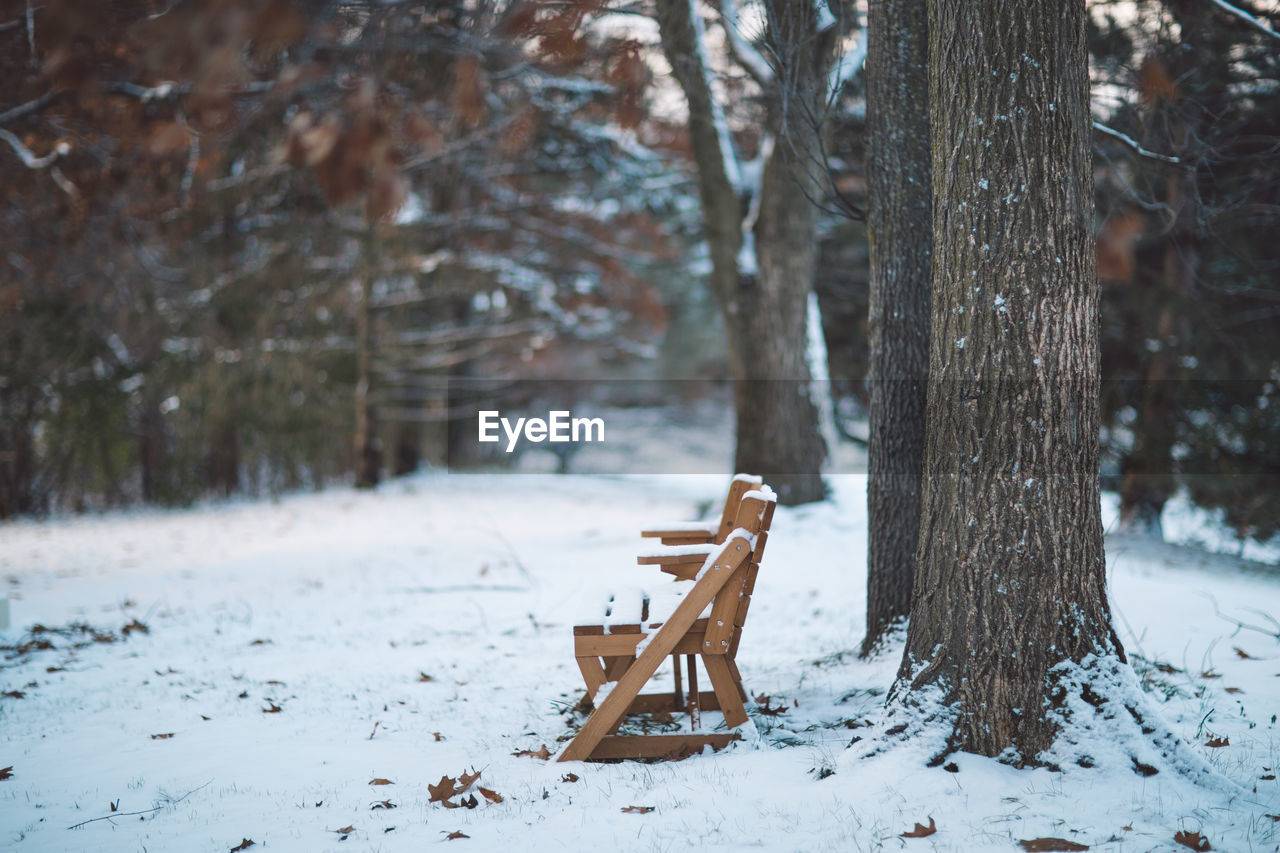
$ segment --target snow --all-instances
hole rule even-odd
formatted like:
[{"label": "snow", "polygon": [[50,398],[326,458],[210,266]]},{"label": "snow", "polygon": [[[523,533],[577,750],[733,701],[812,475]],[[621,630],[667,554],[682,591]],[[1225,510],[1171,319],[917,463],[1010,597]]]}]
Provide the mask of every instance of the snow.
[{"label": "snow", "polygon": [[[674,763],[558,764],[512,754],[545,746],[556,754],[582,718],[571,710],[583,691],[570,640],[576,600],[583,588],[640,586],[676,596],[681,586],[633,560],[646,544],[637,533],[654,518],[690,518],[699,504],[723,500],[725,476],[465,476],[430,473],[365,493],[341,489],[268,501],[213,504],[186,511],[126,513],[0,525],[0,578],[12,601],[5,646],[45,636],[56,648],[0,658],[0,698],[0,766],[14,769],[0,784],[0,846],[17,851],[228,850],[246,838],[271,850],[416,850],[461,830],[460,849],[779,850],[1017,850],[1016,840],[1060,836],[1099,850],[1173,850],[1176,831],[1200,831],[1217,850],[1275,850],[1280,843],[1280,811],[1280,757],[1280,637],[1280,570],[1239,558],[1118,536],[1108,541],[1108,570],[1117,629],[1135,668],[1113,674],[1130,694],[1139,689],[1202,772],[1139,776],[1104,731],[1060,745],[1064,757],[1088,751],[1096,767],[1022,770],[972,755],[953,756],[955,772],[927,766],[938,732],[903,741],[871,736],[901,658],[901,637],[870,662],[857,659],[865,608],[866,480],[861,474],[829,474],[833,497],[825,503],[777,510],[738,660],[753,703],[748,738],[724,752]],[[450,810],[430,801],[426,785],[474,768],[504,802]],[[74,636],[24,634],[34,623],[61,629],[79,620],[118,638],[73,649]],[[932,817],[939,831],[921,840],[899,835]],[[121,638],[122,627],[136,619],[150,630]],[[724,725],[718,714],[706,712],[703,729]]]}]

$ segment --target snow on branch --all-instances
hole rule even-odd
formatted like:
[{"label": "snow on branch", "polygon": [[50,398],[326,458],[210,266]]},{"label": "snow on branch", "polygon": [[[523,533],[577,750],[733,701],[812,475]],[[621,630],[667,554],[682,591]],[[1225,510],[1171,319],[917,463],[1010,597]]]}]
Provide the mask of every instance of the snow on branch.
[{"label": "snow on branch", "polygon": [[774,75],[773,69],[763,56],[743,35],[740,29],[736,0],[721,0],[721,20],[727,39],[729,51],[732,56],[761,87],[766,87],[772,82]]},{"label": "snow on branch", "polygon": [[720,150],[724,171],[729,182],[736,191],[741,191],[742,183],[738,161],[722,104],[715,96],[712,81],[713,72],[706,50],[705,40],[706,36],[704,25],[696,7],[696,0],[688,0],[688,9],[693,29],[696,59],[705,83],[706,89],[709,95],[709,107]]},{"label": "snow on branch", "polygon": [[1130,136],[1105,125],[1097,121],[1092,121],[1092,127],[1096,130],[1120,141],[1142,156],[1173,164],[1178,164],[1182,162],[1179,157],[1166,155],[1151,151],[1145,148],[1136,140]]},{"label": "snow on branch", "polygon": [[1264,33],[1274,38],[1280,39],[1280,33],[1273,29],[1268,22],[1249,13],[1242,9],[1223,0],[1209,0],[1214,4],[1231,14],[1245,21]]},{"label": "snow on branch", "polygon": [[36,156],[31,150],[27,148],[17,136],[6,130],[0,128],[0,138],[7,142],[28,169],[41,170],[52,165],[58,158],[70,152],[70,145],[64,141],[58,142],[50,152],[42,157]]}]

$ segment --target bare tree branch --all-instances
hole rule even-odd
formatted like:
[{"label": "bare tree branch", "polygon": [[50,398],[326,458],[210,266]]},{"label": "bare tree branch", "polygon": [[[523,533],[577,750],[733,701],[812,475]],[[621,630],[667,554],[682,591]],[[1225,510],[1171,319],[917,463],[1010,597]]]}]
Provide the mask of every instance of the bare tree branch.
[{"label": "bare tree branch", "polygon": [[1153,152],[1145,148],[1136,140],[1130,136],[1107,126],[1097,121],[1092,121],[1092,127],[1096,130],[1112,137],[1120,141],[1142,156],[1173,164],[1178,164],[1182,162],[1180,158]]},{"label": "bare tree branch", "polygon": [[1274,38],[1280,39],[1280,33],[1272,29],[1269,23],[1251,14],[1240,8],[1222,0],[1209,0],[1214,4],[1231,14],[1245,21],[1264,33]]},{"label": "bare tree branch", "polygon": [[41,170],[47,168],[55,163],[59,157],[63,156],[70,152],[70,144],[59,141],[50,152],[42,157],[36,156],[31,150],[27,148],[17,136],[0,127],[0,138],[7,142],[28,169]]},{"label": "bare tree branch", "polygon": [[29,114],[42,110],[61,97],[62,91],[54,90],[36,99],[12,108],[0,114],[0,126]]}]

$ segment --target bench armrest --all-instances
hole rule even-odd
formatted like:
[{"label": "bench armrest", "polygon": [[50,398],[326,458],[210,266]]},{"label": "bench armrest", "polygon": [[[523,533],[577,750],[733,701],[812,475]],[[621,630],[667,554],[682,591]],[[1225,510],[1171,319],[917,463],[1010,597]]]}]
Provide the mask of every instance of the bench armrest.
[{"label": "bench armrest", "polygon": [[686,580],[694,578],[705,562],[708,556],[721,547],[711,543],[682,543],[637,556],[638,565],[658,565],[663,572],[674,575],[677,579]]},{"label": "bench armrest", "polygon": [[642,530],[640,536],[647,538],[660,538],[663,545],[675,545],[708,544],[713,542],[718,526],[716,522],[703,521],[705,522],[679,522],[658,524]]}]

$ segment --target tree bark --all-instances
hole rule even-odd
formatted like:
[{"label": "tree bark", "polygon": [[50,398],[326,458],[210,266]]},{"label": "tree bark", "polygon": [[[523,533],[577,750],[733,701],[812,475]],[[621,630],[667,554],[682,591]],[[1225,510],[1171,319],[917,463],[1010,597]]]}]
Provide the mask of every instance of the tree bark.
[{"label": "tree bark", "polygon": [[1107,605],[1098,476],[1099,384],[1099,296],[1094,264],[1085,5],[1082,0],[1009,3],[987,0],[966,4],[929,0],[934,246],[932,325],[922,519],[915,592],[907,644],[894,695],[906,704],[941,695],[954,717],[949,747],[1028,764],[1053,743],[1057,731],[1046,710],[1062,700],[1063,664],[1089,665],[1090,656],[1124,660]]},{"label": "tree bark", "polygon": [[371,235],[364,242],[364,267],[357,307],[356,326],[356,358],[357,380],[355,392],[355,428],[353,437],[356,473],[355,484],[357,488],[373,488],[379,483],[381,471],[381,454],[377,432],[377,410],[373,393],[374,375],[372,356],[375,345],[372,326],[373,321],[371,304],[375,262],[374,241]]},{"label": "tree bark", "polygon": [[[807,361],[806,310],[815,265],[816,221],[808,196],[809,168],[793,148],[779,145],[768,158],[758,192],[756,222],[749,222],[752,200],[738,181],[738,166],[721,107],[712,90],[703,45],[703,28],[689,0],[658,0],[657,9],[663,51],[686,97],[689,111],[688,126],[697,174],[706,237],[712,261],[711,282],[725,320],[730,375],[735,387],[736,437],[735,470],[762,475],[777,491],[780,504],[793,505],[822,499],[826,491],[819,472],[826,453],[811,392],[811,377]],[[794,27],[793,53],[814,70],[823,64],[814,61],[815,39],[803,40],[804,27]],[[744,223],[754,242],[743,259]]]},{"label": "tree bark", "polygon": [[928,34],[925,0],[871,0],[868,17],[867,91],[869,148],[867,163],[869,194],[868,226],[871,274],[869,325],[870,422],[868,496],[868,573],[866,631],[861,653],[871,653],[891,623],[909,615],[921,509],[921,468],[925,444],[925,404],[929,354],[932,186],[928,90]]}]

